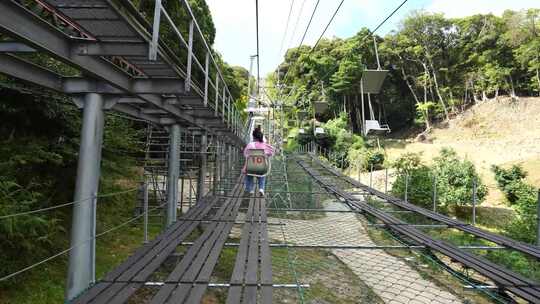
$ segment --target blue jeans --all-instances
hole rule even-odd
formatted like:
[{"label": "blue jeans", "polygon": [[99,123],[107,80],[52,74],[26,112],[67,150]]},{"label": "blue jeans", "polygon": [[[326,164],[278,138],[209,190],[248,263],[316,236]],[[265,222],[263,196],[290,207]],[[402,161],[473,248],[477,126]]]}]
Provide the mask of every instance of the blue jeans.
[{"label": "blue jeans", "polygon": [[[246,175],[245,178],[245,185],[246,191],[250,192],[253,191],[254,185],[254,176],[250,176]],[[259,190],[264,190],[265,186],[265,182],[266,178],[264,177],[257,177],[258,179],[258,186]]]}]

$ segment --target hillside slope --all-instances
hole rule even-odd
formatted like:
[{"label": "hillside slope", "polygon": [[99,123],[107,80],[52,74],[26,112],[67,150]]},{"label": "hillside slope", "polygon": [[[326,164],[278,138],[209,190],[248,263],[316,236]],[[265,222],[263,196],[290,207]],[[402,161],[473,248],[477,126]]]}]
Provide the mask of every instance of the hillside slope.
[{"label": "hillside slope", "polygon": [[490,169],[491,165],[507,166],[520,163],[529,174],[527,181],[540,188],[540,98],[521,98],[517,101],[512,101],[508,98],[500,98],[479,103],[445,124],[434,128],[425,142],[416,142],[414,138],[396,139],[386,139],[384,143],[389,161],[394,160],[402,154],[408,152],[422,152],[423,158],[428,163],[436,156],[442,147],[451,147],[462,157],[470,160],[476,165],[490,190],[485,205],[503,206],[504,202],[502,194],[496,188],[493,174]]}]

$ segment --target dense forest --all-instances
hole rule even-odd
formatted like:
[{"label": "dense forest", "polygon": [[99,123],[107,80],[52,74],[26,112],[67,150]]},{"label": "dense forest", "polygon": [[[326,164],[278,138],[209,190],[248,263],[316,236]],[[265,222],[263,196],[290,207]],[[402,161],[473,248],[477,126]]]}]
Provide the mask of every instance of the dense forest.
[{"label": "dense forest", "polygon": [[330,111],[318,118],[322,122],[337,117],[344,108],[351,114],[349,123],[355,131],[359,130],[358,102],[356,98],[360,90],[359,84],[363,69],[374,69],[378,68],[374,40],[377,44],[381,67],[390,71],[382,93],[373,97],[375,116],[388,123],[393,130],[414,126],[422,126],[428,130],[434,121],[443,121],[478,101],[504,94],[514,96],[539,96],[540,89],[540,9],[531,9],[526,11],[507,11],[500,17],[491,14],[449,19],[440,14],[417,11],[405,18],[398,29],[383,37],[373,36],[368,29],[362,29],[355,36],[345,39],[323,39],[314,49],[304,45],[288,50],[284,60],[270,77],[271,83],[284,85],[280,95],[274,92],[275,96],[291,96],[284,101],[303,109],[310,110],[312,102],[327,99],[330,103]]}]

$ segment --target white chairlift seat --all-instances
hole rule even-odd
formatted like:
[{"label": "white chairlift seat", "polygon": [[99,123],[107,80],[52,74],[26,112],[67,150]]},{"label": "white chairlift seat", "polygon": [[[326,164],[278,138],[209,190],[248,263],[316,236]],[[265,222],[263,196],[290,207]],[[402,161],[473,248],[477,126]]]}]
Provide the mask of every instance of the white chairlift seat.
[{"label": "white chairlift seat", "polygon": [[366,131],[365,134],[370,134],[370,133],[378,135],[381,134],[389,133],[392,131],[391,130],[388,124],[379,125],[379,121],[375,120],[366,120],[365,123],[365,127]]}]

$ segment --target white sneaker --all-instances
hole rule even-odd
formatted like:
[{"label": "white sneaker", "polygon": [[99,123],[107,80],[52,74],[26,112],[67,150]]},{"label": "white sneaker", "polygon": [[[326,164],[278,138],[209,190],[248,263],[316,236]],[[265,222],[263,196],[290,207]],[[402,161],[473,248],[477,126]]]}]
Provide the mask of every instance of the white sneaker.
[{"label": "white sneaker", "polygon": [[261,196],[265,196],[263,195],[265,194],[263,189],[260,189],[259,192]]},{"label": "white sneaker", "polygon": [[248,193],[252,195],[253,193],[254,195],[254,190],[252,190]]}]

